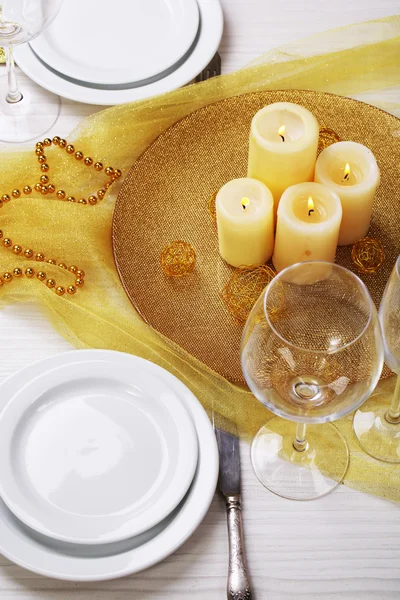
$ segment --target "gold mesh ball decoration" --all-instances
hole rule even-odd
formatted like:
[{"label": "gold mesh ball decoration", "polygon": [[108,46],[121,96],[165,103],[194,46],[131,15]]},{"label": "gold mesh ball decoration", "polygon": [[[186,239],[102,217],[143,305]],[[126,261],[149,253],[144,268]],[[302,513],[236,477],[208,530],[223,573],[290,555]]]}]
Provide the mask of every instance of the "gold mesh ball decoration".
[{"label": "gold mesh ball decoration", "polygon": [[192,246],[187,242],[180,240],[171,242],[168,246],[166,246],[163,250],[160,257],[161,266],[165,274],[170,277],[182,277],[193,271],[196,263],[196,255]]},{"label": "gold mesh ball decoration", "polygon": [[337,142],[341,141],[340,137],[335,131],[330,128],[326,127],[321,127],[319,132],[318,155],[323,150],[329,146]]},{"label": "gold mesh ball decoration", "polygon": [[368,274],[376,272],[380,267],[384,261],[385,255],[383,246],[379,240],[369,237],[365,237],[358,241],[353,246],[351,255],[353,263],[355,264],[359,272]]},{"label": "gold mesh ball decoration", "polygon": [[0,64],[4,64],[6,61],[5,52],[3,48],[1,46],[0,49]]},{"label": "gold mesh ball decoration", "polygon": [[240,266],[235,269],[230,280],[220,292],[221,296],[229,311],[236,321],[241,324],[245,322],[250,312],[261,293],[273,278],[277,275],[271,268],[266,265],[252,265],[248,266]]},{"label": "gold mesh ball decoration", "polygon": [[218,191],[213,193],[208,202],[208,210],[213,220],[216,220],[216,199],[218,192]]}]

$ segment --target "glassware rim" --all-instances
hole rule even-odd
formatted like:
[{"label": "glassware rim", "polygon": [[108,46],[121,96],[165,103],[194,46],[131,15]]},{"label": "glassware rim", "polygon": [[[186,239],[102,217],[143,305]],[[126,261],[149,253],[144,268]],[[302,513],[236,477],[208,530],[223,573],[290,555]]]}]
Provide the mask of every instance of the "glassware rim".
[{"label": "glassware rim", "polygon": [[[361,279],[354,273],[348,269],[336,263],[332,263],[327,261],[310,261],[312,260],[295,263],[287,267],[278,273],[267,286],[264,292],[263,305],[264,316],[272,332],[286,345],[297,350],[304,352],[316,354],[327,354],[331,355],[336,354],[348,348],[361,339],[365,332],[371,324],[375,306],[367,287]],[[367,321],[361,332],[355,338],[339,348],[331,350],[322,350],[303,348],[291,342],[282,336],[275,328],[272,322],[269,318],[266,307],[266,303],[269,291],[276,280],[286,273],[301,265],[311,265],[309,264],[324,265],[329,266],[350,274],[360,287],[367,300],[369,308],[369,313]],[[400,268],[400,255],[398,259]]]}]

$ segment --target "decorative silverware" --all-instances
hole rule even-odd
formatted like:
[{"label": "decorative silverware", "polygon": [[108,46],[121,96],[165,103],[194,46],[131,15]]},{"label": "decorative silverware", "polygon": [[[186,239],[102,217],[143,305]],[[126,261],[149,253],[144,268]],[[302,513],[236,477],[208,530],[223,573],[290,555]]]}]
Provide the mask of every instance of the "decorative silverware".
[{"label": "decorative silverware", "polygon": [[202,70],[200,74],[196,77],[195,82],[200,82],[205,81],[213,77],[217,76],[221,74],[221,58],[218,51],[213,58],[207,66]]},{"label": "decorative silverware", "polygon": [[220,468],[218,486],[225,499],[228,519],[229,553],[229,564],[227,588],[227,600],[252,600],[252,595],[244,550],[241,508],[241,487],[239,441],[237,436],[216,427],[215,431],[219,450]]}]

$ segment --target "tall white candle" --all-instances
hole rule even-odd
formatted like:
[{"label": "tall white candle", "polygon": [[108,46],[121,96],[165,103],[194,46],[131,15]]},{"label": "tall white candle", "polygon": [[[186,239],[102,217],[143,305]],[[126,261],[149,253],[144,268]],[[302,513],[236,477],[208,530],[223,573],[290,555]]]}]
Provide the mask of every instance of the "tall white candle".
[{"label": "tall white candle", "polygon": [[248,165],[248,176],[260,180],[266,184],[273,194],[276,212],[281,195],[285,189],[300,182],[313,181],[315,164],[317,153],[319,134],[318,122],[312,113],[303,107],[292,103],[283,102],[269,105],[257,112],[252,121],[250,135]]},{"label": "tall white candle", "polygon": [[282,196],[279,204],[273,262],[276,270],[280,271],[289,266],[298,262],[314,260],[334,262],[342,214],[341,202],[337,194],[328,188],[312,181],[289,187]]},{"label": "tall white candle", "polygon": [[216,213],[220,255],[226,262],[235,267],[240,265],[263,264],[272,256],[274,241],[274,225],[273,198],[271,192],[262,182],[248,178],[241,178],[230,181],[221,188],[216,197]]},{"label": "tall white candle", "polygon": [[369,229],[375,193],[380,181],[380,172],[374,155],[368,148],[359,143],[346,141],[336,143],[323,150],[317,160],[315,172],[315,181],[326,185],[338,194],[341,200],[343,212],[342,222],[339,235],[339,245],[352,244],[366,235]]}]

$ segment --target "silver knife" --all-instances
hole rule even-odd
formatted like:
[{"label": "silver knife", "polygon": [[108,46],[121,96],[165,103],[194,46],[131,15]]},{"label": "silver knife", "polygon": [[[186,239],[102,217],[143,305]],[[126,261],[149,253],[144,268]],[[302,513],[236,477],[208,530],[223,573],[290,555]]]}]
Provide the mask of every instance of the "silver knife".
[{"label": "silver knife", "polygon": [[244,551],[241,509],[241,488],[240,465],[239,442],[238,437],[216,427],[215,431],[219,450],[220,468],[218,486],[224,497],[226,502],[228,525],[229,547],[229,564],[227,588],[227,600],[252,600],[252,595]]}]

